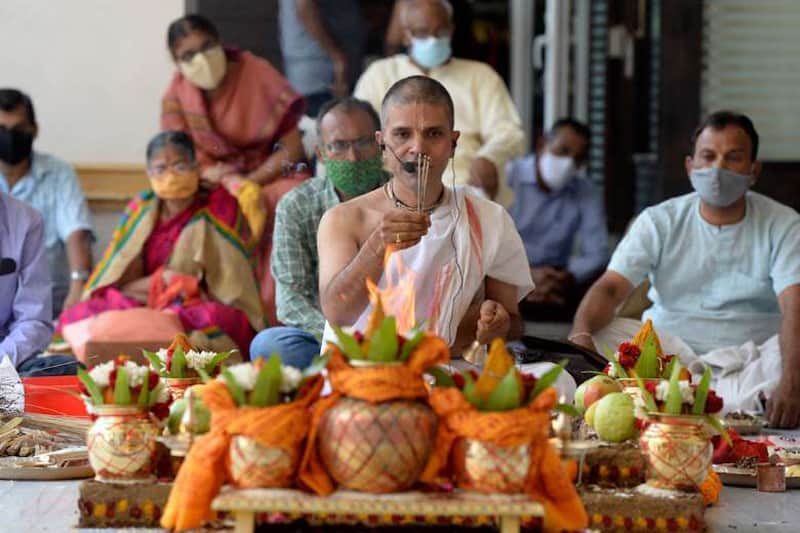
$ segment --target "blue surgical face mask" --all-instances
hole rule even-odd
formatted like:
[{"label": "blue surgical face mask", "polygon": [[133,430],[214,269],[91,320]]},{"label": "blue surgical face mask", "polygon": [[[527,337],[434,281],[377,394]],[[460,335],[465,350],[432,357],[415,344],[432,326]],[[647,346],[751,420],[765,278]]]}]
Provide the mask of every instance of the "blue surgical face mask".
[{"label": "blue surgical face mask", "polygon": [[411,43],[410,54],[414,61],[422,67],[427,69],[431,69],[440,66],[450,58],[452,52],[451,47],[450,37],[437,37],[432,36],[423,38],[412,38]]},{"label": "blue surgical face mask", "polygon": [[752,176],[716,167],[707,167],[692,170],[690,177],[691,184],[700,197],[706,204],[716,207],[728,207],[744,195],[752,183]]}]

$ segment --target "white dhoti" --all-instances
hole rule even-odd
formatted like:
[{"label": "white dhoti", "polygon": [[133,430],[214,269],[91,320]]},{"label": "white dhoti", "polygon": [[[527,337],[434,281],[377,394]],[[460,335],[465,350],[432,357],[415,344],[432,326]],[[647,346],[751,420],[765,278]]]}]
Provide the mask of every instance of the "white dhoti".
[{"label": "white dhoti", "polygon": [[[758,345],[751,341],[738,346],[718,348],[701,355],[696,355],[692,349],[678,337],[654,325],[665,353],[678,355],[681,363],[689,369],[696,383],[706,366],[712,370],[712,387],[724,401],[723,413],[739,410],[754,414],[763,414],[764,408],[760,398],[764,397],[768,398],[775,389],[782,374],[782,362],[777,334]],[[601,350],[607,346],[613,350],[622,342],[631,340],[642,325],[640,321],[618,317],[605,328],[595,334],[593,338],[596,347]]]},{"label": "white dhoti", "polygon": [[[460,186],[454,191],[445,187],[445,200],[431,215],[431,227],[419,243],[413,247],[391,253],[386,271],[378,282],[386,314],[397,316],[400,333],[405,333],[411,323],[424,324],[428,331],[440,336],[451,346],[455,340],[458,327],[474,299],[483,294],[485,278],[489,277],[517,287],[517,302],[534,289],[523,244],[511,218],[503,207],[493,202],[467,194]],[[354,324],[339,324],[363,331],[373,307],[368,304]],[[331,327],[326,323],[322,346],[336,338]],[[410,310],[413,316],[412,320],[403,320]]]}]

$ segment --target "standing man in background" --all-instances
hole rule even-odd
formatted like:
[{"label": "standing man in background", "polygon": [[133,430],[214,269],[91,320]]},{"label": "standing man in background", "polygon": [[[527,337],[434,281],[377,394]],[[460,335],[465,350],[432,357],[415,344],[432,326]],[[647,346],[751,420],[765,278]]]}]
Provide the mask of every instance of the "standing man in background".
[{"label": "standing man in background", "polygon": [[68,164],[55,156],[33,151],[32,145],[38,131],[33,104],[27,95],[16,89],[4,88],[0,90],[0,190],[30,205],[40,212],[44,219],[44,235],[45,251],[52,278],[53,317],[57,317],[62,309],[79,301],[83,288],[92,268],[91,245],[93,238],[92,225],[86,200],[73,170]]},{"label": "standing man in background", "polygon": [[347,96],[361,72],[366,39],[365,25],[362,17],[358,0],[280,0],[280,38],[285,74],[291,85],[306,98],[307,106],[306,114],[315,118],[321,105],[332,98]]},{"label": "standing man in background", "polygon": [[[404,34],[410,55],[400,54],[374,62],[359,79],[354,95],[371,103],[379,111],[384,96],[393,83],[410,76],[425,75],[441,83],[452,97],[455,109],[455,130],[461,132],[454,158],[455,184],[471,184],[483,191],[486,196],[504,205],[510,205],[512,194],[506,185],[504,172],[507,161],[524,153],[525,139],[518,113],[503,80],[490,66],[485,63],[452,57],[451,40],[454,28],[452,21],[453,9],[448,0],[406,0],[402,14]],[[450,185],[451,175],[450,170],[442,177],[445,183]]]}]

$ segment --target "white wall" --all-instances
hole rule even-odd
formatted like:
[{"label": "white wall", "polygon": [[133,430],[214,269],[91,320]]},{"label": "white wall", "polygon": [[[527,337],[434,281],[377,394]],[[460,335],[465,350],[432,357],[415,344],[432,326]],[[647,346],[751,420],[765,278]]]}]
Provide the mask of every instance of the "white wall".
[{"label": "white wall", "polygon": [[173,68],[166,46],[166,30],[169,23],[183,14],[184,0],[1,0],[0,5],[0,34],[3,48],[0,54],[0,86],[18,88],[31,95],[36,109],[39,134],[35,148],[53,153],[73,163],[143,163],[145,144],[159,129],[160,98],[172,76]]}]

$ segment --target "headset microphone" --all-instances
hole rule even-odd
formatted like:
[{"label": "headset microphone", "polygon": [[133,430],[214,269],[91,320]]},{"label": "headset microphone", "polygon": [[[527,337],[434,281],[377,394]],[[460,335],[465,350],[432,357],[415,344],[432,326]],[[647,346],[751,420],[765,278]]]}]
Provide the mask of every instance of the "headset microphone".
[{"label": "headset microphone", "polygon": [[389,150],[401,165],[404,171],[410,174],[414,174],[417,170],[417,166],[415,162],[405,161],[401,160],[391,147],[385,144],[381,144],[379,149],[383,150],[388,146]]}]

